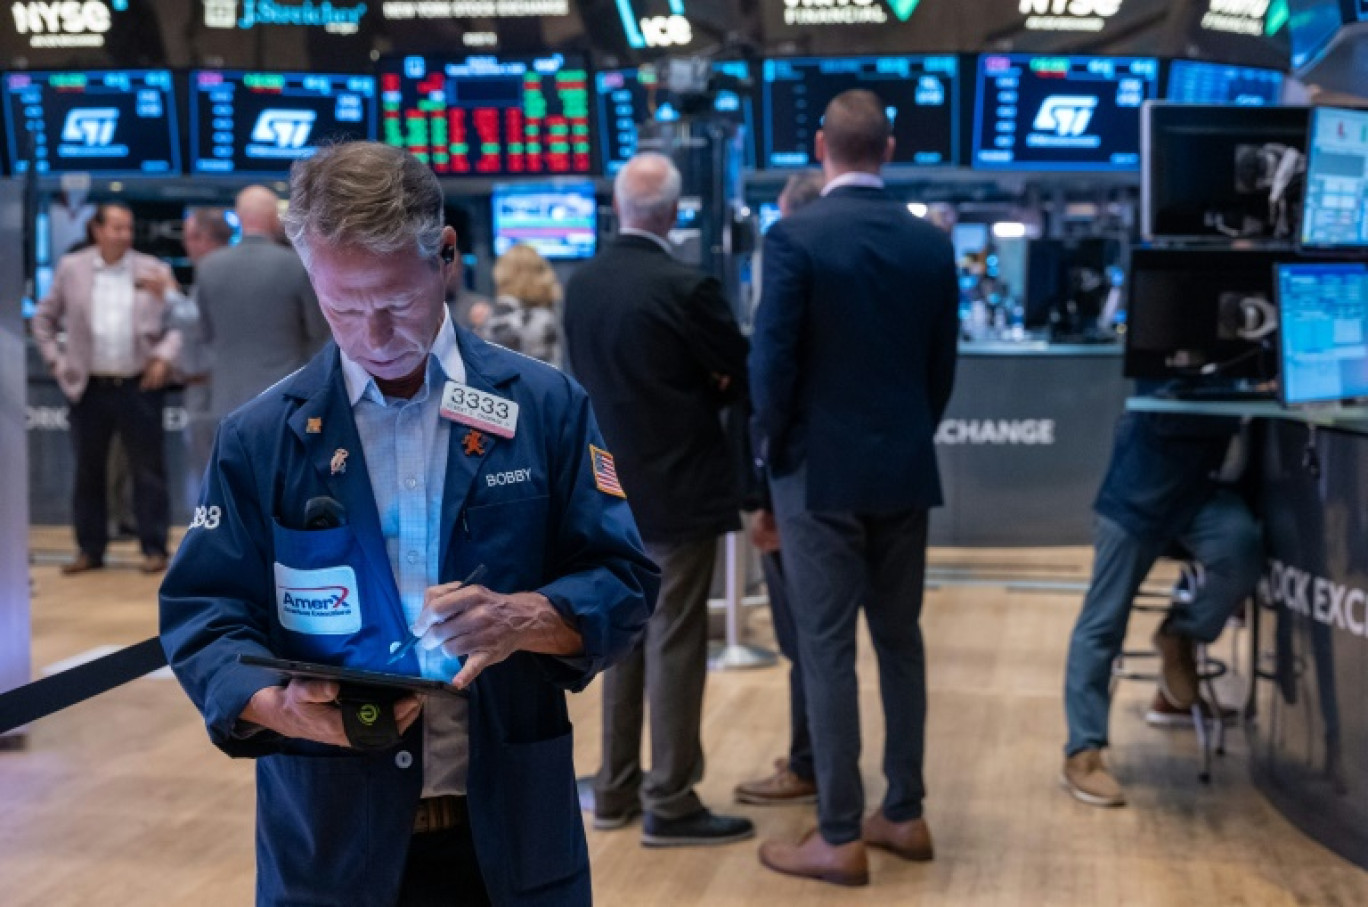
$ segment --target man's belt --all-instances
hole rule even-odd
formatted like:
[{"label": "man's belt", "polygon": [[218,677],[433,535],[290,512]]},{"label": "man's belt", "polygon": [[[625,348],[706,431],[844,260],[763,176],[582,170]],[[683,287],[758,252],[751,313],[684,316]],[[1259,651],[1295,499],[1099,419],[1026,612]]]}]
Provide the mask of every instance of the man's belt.
[{"label": "man's belt", "polygon": [[90,375],[88,381],[91,385],[115,387],[120,387],[126,384],[136,384],[141,382],[142,373],[130,376],[102,375]]},{"label": "man's belt", "polygon": [[463,796],[448,795],[423,799],[419,801],[414,823],[413,834],[419,834],[443,831],[463,825],[468,821],[467,812],[467,799]]}]

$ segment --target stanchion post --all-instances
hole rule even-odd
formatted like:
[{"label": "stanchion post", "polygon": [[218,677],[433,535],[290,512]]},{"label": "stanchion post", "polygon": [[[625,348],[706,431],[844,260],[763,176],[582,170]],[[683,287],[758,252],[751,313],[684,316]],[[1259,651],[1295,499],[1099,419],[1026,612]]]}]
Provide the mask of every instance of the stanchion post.
[{"label": "stanchion post", "polygon": [[725,536],[725,643],[711,654],[709,664],[712,670],[728,670],[767,667],[776,663],[776,653],[744,642],[743,612],[747,575],[747,553],[745,533],[733,532]]},{"label": "stanchion post", "polygon": [[[0,693],[30,682],[30,597],[28,555],[28,467],[26,421],[26,369],[25,328],[22,310],[25,283],[24,256],[17,251],[24,248],[23,186],[16,181],[0,180],[0,247],[9,251],[0,257],[0,461],[5,467],[0,472]],[[22,747],[25,736],[22,729],[0,738],[0,750]]]}]

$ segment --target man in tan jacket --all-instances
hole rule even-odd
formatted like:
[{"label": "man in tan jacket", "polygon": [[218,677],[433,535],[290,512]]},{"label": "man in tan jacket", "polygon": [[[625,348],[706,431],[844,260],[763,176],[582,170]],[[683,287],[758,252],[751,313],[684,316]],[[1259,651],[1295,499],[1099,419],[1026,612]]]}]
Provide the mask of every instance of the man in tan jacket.
[{"label": "man in tan jacket", "polygon": [[70,575],[102,567],[107,540],[106,468],[111,440],[117,434],[127,450],[134,481],[134,505],[145,573],[162,572],[167,562],[168,502],[162,415],[165,385],[181,342],[179,332],[165,329],[165,296],[176,284],[168,266],[151,256],[132,251],[133,217],[131,210],[118,202],[100,205],[92,221],[95,245],[61,258],[49,294],[40,303],[32,321],[33,334],[46,365],[71,403],[69,419],[76,463],[73,503],[73,521],[79,553],[62,571]]}]

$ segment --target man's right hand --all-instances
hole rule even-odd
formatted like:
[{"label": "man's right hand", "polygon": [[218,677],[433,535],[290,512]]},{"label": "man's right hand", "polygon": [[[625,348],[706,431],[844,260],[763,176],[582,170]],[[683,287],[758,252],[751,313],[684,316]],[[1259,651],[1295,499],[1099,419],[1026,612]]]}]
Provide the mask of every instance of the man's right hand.
[{"label": "man's right hand", "polygon": [[[240,716],[240,720],[261,726],[289,738],[309,740],[333,746],[349,747],[340,710],[336,703],[340,685],[332,681],[303,680],[295,678],[288,685],[263,688],[254,695]],[[407,731],[421,712],[421,701],[411,696],[396,701],[394,705],[395,719],[401,734]]]}]

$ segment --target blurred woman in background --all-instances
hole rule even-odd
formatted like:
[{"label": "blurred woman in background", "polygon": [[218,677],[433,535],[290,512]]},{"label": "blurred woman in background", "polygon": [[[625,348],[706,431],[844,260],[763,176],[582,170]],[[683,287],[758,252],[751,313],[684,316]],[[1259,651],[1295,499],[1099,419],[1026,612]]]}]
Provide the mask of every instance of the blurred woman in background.
[{"label": "blurred woman in background", "polygon": [[561,327],[556,309],[562,298],[562,288],[549,262],[531,246],[521,243],[511,247],[496,263],[493,272],[496,294],[491,313],[477,333],[485,339],[557,367],[561,365]]}]

